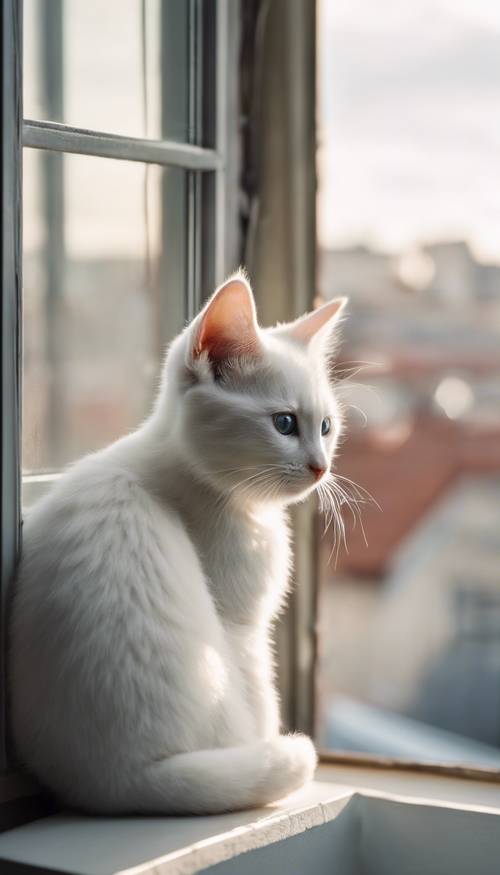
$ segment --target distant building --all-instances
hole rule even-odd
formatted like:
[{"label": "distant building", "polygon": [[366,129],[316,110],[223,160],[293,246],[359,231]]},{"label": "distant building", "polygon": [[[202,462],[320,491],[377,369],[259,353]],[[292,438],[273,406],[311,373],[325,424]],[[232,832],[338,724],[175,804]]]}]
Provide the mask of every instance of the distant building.
[{"label": "distant building", "polygon": [[319,256],[319,289],[323,297],[327,299],[345,295],[349,296],[355,306],[364,305],[372,306],[374,301],[386,303],[388,295],[397,294],[397,286],[395,282],[394,259],[388,254],[377,252],[365,246],[355,246],[342,249],[322,250]]},{"label": "distant building", "polygon": [[500,309],[500,265],[482,263],[475,260],[469,246],[463,241],[456,241],[431,244],[424,247],[424,251],[432,258],[435,268],[434,274],[428,291],[439,301],[448,307],[455,308],[460,306],[465,307],[490,300],[496,301]]},{"label": "distant building", "polygon": [[434,264],[434,273],[427,291],[434,299],[446,307],[455,309],[469,306],[480,298],[480,273],[479,266],[472,256],[470,249],[466,243],[462,241],[437,243],[425,246],[425,251],[431,258]]},{"label": "distant building", "polygon": [[[500,266],[479,264],[465,242],[451,241],[421,247],[424,259],[405,262],[361,246],[321,253],[321,292],[326,299],[346,293],[350,298],[350,317],[344,327],[345,340],[337,366],[339,378],[359,361],[377,362],[356,376],[354,388],[340,381],[338,390],[348,409],[348,429],[335,466],[344,489],[355,493],[348,480],[361,485],[361,523],[343,506],[347,546],[337,544],[330,529],[320,541],[322,579],[319,644],[321,701],[325,721],[333,717],[328,705],[343,702],[348,712],[356,700],[385,714],[395,712],[405,719],[492,747],[500,748]],[[380,508],[370,502],[364,490],[373,496]],[[365,424],[358,408],[368,417]]]},{"label": "distant building", "polygon": [[458,309],[488,301],[496,301],[500,310],[500,265],[482,263],[476,260],[467,243],[459,240],[430,243],[398,256],[378,251],[362,245],[322,250],[319,256],[319,285],[322,296],[328,298],[344,295],[350,295],[355,306],[380,304],[399,299],[400,303],[412,293],[417,297],[417,306],[421,306],[422,302],[417,293],[424,292],[426,298],[448,309]]}]

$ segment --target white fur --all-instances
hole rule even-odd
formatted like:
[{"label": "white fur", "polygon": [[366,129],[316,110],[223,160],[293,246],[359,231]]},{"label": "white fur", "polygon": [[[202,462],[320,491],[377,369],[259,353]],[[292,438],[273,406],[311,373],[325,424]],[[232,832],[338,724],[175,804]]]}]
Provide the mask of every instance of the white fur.
[{"label": "white fur", "polygon": [[[13,737],[20,757],[63,801],[93,812],[212,813],[260,805],[283,797],[309,780],[317,763],[313,745],[304,735],[279,735],[279,709],[274,683],[269,631],[286,593],[290,558],[284,506],[307,495],[316,485],[307,464],[329,465],[334,453],[340,415],[326,373],[323,349],[297,340],[290,325],[263,331],[253,323],[251,294],[241,274],[222,287],[228,302],[204,334],[221,330],[217,320],[238,322],[238,330],[253,334],[253,353],[248,356],[248,339],[215,369],[206,348],[193,351],[216,294],[203,313],[174,342],[167,357],[161,389],[152,415],[136,432],[75,464],[28,514],[24,526],[22,559],[13,595],[10,662]],[[300,438],[284,437],[273,426],[272,413],[296,409],[301,425]],[[229,285],[248,295],[248,318],[243,330],[236,312],[231,316],[231,300],[241,305]],[[321,419],[329,413],[333,432],[324,440],[320,434]]]}]

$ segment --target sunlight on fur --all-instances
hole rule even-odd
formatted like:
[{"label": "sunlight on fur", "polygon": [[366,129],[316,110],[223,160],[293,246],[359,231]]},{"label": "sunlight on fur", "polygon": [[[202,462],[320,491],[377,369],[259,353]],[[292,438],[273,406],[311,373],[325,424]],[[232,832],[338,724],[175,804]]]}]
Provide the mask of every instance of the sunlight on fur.
[{"label": "sunlight on fur", "polygon": [[96,813],[206,814],[259,806],[282,798],[312,779],[317,757],[309,737],[281,734],[272,645],[273,625],[286,600],[292,563],[286,507],[317,491],[328,523],[337,525],[339,537],[345,537],[342,508],[347,502],[356,516],[364,491],[331,472],[342,424],[342,406],[329,370],[345,299],[333,301],[291,323],[263,329],[258,326],[252,292],[246,274],[239,272],[224,283],[168,349],[158,395],[149,418],[134,432],[71,466],[45,497],[29,511],[24,522],[23,547],[10,616],[10,672],[13,738],[19,758],[62,802]]},{"label": "sunlight on fur", "polygon": [[214,704],[216,704],[223,698],[227,685],[228,673],[221,655],[214,647],[209,646],[205,646],[202,656],[201,669],[202,680],[204,679],[212,694]]}]

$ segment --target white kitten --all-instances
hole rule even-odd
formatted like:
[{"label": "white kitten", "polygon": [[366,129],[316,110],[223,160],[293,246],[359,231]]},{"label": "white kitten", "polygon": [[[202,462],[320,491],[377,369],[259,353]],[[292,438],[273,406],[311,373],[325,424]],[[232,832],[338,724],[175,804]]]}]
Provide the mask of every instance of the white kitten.
[{"label": "white kitten", "polygon": [[237,274],[218,290],[200,314],[172,344],[167,357],[160,391],[151,417],[134,433],[75,464],[26,516],[22,559],[13,597],[10,664],[13,736],[20,758],[65,802],[94,812],[213,813],[260,805],[283,797],[310,779],[317,761],[313,745],[305,735],[279,735],[279,708],[274,683],[269,630],[286,594],[290,557],[284,507],[308,494],[329,474],[341,417],[327,374],[326,356],[343,301],[334,301],[293,323],[263,330],[257,326],[251,290],[243,274]]}]

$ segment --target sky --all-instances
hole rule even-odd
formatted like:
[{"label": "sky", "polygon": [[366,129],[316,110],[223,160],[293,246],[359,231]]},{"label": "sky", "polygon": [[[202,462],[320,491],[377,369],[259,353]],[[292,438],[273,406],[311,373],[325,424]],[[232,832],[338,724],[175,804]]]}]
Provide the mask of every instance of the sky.
[{"label": "sky", "polygon": [[[64,0],[64,117],[56,120],[80,127],[139,137],[158,135],[159,79],[159,0],[147,0],[146,11],[148,127],[145,123],[141,35],[142,2],[137,0]],[[154,166],[146,176],[145,166],[138,163],[75,155],[64,157],[65,189],[65,244],[69,256],[88,259],[134,257],[144,258],[147,249],[144,198],[147,188],[150,214],[149,221],[152,233],[158,230],[157,194],[161,172]],[[41,100],[39,26],[40,5],[38,0],[24,0],[24,113],[27,118],[44,118],[44,112]],[[27,149],[24,158],[24,249],[26,253],[37,250],[44,238],[44,223],[40,200],[41,170],[40,155]],[[157,233],[149,243],[151,249],[157,242]]]},{"label": "sky", "polygon": [[500,0],[319,0],[318,110],[319,132],[318,171],[319,178],[318,231],[321,244],[335,247],[363,242],[395,253],[435,239],[467,239],[479,259],[500,263]]},{"label": "sky", "polygon": [[[396,253],[432,239],[466,238],[480,259],[500,262],[500,0],[319,0],[318,53],[319,178],[318,231],[322,245],[345,245],[364,242]],[[141,56],[141,0],[87,0],[65,0],[65,122],[143,137],[144,125]],[[78,258],[145,254],[144,199],[144,168],[104,159],[84,159],[74,156],[66,159],[66,246]],[[35,0],[25,0],[25,115],[39,116]],[[25,250],[36,249],[44,235],[39,215],[38,160],[27,153],[25,169]],[[153,108],[158,104],[158,0],[148,0],[148,67],[147,90],[150,115],[149,134],[156,136],[158,124]],[[148,189],[153,192],[155,179],[150,179]]]}]

